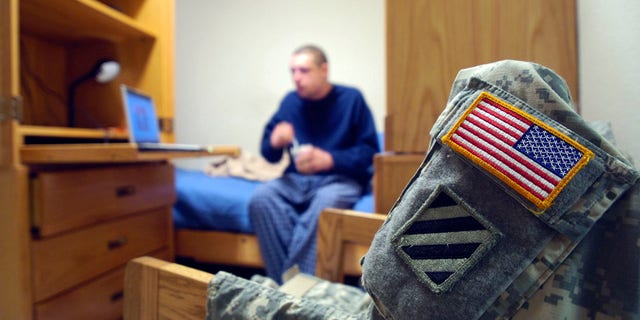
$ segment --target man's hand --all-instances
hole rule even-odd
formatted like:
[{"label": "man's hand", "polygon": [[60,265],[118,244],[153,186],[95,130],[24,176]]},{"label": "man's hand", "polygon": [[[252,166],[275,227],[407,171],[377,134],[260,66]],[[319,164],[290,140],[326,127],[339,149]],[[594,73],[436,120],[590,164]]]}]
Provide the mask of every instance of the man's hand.
[{"label": "man's hand", "polygon": [[281,149],[291,144],[293,140],[295,135],[293,126],[289,123],[284,121],[277,124],[273,130],[270,137],[270,145],[274,148]]},{"label": "man's hand", "polygon": [[307,174],[314,174],[320,172],[327,171],[332,169],[334,164],[333,159],[330,153],[320,148],[310,146],[301,149],[294,161],[296,168],[300,173]]}]

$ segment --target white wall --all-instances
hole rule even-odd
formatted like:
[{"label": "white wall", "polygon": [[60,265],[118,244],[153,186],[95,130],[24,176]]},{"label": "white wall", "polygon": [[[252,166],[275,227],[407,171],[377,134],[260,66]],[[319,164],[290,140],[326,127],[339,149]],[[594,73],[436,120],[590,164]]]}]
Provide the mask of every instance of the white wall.
[{"label": "white wall", "polygon": [[[314,43],[325,49],[329,60],[330,81],[351,85],[360,88],[374,114],[378,130],[382,130],[386,104],[384,4],[384,0],[327,0],[304,1],[282,0],[259,1],[249,0],[176,0],[176,138],[177,142],[212,144],[235,144],[257,155],[263,127],[274,112],[287,91],[293,88],[288,65],[291,52],[301,44]],[[193,167],[202,166],[203,159],[178,162],[180,166]]]},{"label": "white wall", "polygon": [[640,165],[640,94],[640,0],[578,0],[579,60],[580,104],[582,115],[588,120],[608,120],[612,123],[617,144],[634,157],[636,167]]},{"label": "white wall", "polygon": [[[285,92],[292,88],[288,68],[289,55],[294,48],[303,43],[317,43],[326,49],[330,62],[330,76],[333,81],[357,86],[362,90],[374,113],[378,130],[382,130],[386,105],[385,80],[385,29],[384,0],[321,0],[307,1],[281,0],[262,1],[244,0],[176,0],[176,123],[177,141],[209,144],[236,144],[253,153],[258,153],[258,141],[265,122],[274,111]],[[585,118],[592,120],[608,120],[612,122],[618,143],[640,163],[640,69],[640,0],[577,0],[578,7],[580,107]],[[199,159],[178,163],[183,166],[202,167],[207,159]]]}]

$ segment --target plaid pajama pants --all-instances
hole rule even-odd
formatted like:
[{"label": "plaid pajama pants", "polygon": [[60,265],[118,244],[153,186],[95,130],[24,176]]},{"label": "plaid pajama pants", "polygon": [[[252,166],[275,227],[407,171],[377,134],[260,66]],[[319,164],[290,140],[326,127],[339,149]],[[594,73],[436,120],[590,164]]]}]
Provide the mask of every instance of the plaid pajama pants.
[{"label": "plaid pajama pants", "polygon": [[318,216],[324,208],[351,208],[358,200],[362,193],[362,186],[356,181],[341,175],[304,175],[293,173],[287,173],[281,178],[272,180],[258,187],[253,194],[249,207],[251,223],[258,238],[267,276],[281,283],[281,276],[286,270],[295,265],[299,267],[302,273],[315,274],[316,252],[316,235]]}]

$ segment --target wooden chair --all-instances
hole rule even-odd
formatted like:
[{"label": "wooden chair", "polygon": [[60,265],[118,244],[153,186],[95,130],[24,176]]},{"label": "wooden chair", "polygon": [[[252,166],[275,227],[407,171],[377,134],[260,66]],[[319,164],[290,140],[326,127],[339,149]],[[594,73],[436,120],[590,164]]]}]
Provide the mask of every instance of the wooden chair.
[{"label": "wooden chair", "polygon": [[[150,257],[139,257],[128,262],[125,273],[124,319],[204,319],[206,315],[206,290],[213,275],[196,269]],[[333,281],[342,281],[345,274],[360,273],[359,259],[366,251],[375,233],[382,224],[387,215],[356,212],[351,210],[327,209],[320,215],[318,230],[318,255],[316,273],[318,277]]]}]

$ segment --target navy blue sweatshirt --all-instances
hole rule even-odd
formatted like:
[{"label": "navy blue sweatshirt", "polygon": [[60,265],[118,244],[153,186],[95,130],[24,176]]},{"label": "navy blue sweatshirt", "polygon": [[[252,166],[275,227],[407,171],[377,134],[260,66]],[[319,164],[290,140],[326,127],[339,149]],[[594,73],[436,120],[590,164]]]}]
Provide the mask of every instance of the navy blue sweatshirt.
[{"label": "navy blue sweatshirt", "polygon": [[[280,160],[283,154],[283,149],[275,149],[270,146],[270,135],[276,125],[282,121],[288,122],[293,125],[296,137],[300,144],[310,144],[325,150],[331,154],[335,165],[332,170],[320,174],[341,174],[352,178],[365,185],[371,180],[373,155],[380,151],[376,129],[372,114],[360,91],[354,88],[340,85],[334,85],[327,97],[316,101],[301,99],[295,91],[288,93],[281,103],[279,108],[266,125],[261,144],[261,153],[269,162],[276,162]],[[284,172],[298,172],[292,162]]]}]

